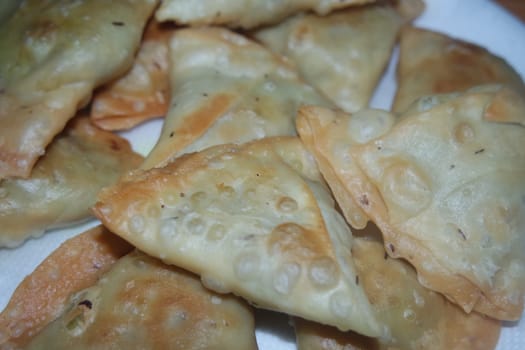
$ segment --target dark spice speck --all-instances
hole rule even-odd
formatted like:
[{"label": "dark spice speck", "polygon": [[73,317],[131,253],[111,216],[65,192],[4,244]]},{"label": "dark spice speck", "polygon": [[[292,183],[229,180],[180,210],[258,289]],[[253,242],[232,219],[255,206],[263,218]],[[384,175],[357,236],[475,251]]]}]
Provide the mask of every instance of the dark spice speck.
[{"label": "dark spice speck", "polygon": [[464,241],[465,240],[467,239],[465,234],[459,227],[457,230],[460,235]]},{"label": "dark spice speck", "polygon": [[359,201],[363,206],[367,206],[369,205],[369,201],[367,196],[368,195],[364,194],[363,195],[359,197]]},{"label": "dark spice speck", "polygon": [[82,306],[86,306],[88,309],[92,309],[92,303],[91,301],[86,299],[87,300],[84,300],[78,303],[79,306],[84,305]]},{"label": "dark spice speck", "polygon": [[392,243],[388,243],[388,247],[391,252],[394,253],[395,251],[395,247]]}]

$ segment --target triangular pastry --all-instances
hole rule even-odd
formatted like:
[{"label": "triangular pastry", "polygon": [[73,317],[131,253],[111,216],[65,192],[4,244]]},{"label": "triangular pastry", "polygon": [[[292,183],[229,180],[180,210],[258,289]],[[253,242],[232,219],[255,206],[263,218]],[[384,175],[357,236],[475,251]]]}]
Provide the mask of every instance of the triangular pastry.
[{"label": "triangular pastry", "polygon": [[122,239],[106,230],[103,226],[99,225],[64,242],[52,253],[29,275],[20,283],[12,295],[9,302],[0,314],[0,349],[14,349],[23,348],[38,332],[64,312],[69,295],[92,285],[121,257],[132,250],[132,246]]},{"label": "triangular pastry", "polygon": [[263,46],[227,29],[215,27],[208,28],[189,28],[175,31],[169,42],[171,99],[169,110],[165,120],[159,140],[147,157],[142,167],[149,168],[164,165],[171,159],[183,153],[197,151],[213,145],[228,143],[239,143],[270,136],[295,135],[295,116],[299,107],[304,104],[314,104],[328,106],[332,104],[299,78],[294,68],[286,61],[276,56]]},{"label": "triangular pastry", "polygon": [[260,307],[283,312],[335,326],[343,330],[353,329],[366,335],[379,336],[383,330],[378,326],[362,288],[356,284],[351,252],[351,233],[344,220],[335,209],[333,201],[318,172],[313,159],[296,137],[283,138],[269,138],[242,145],[223,145],[212,147],[200,152],[182,156],[166,166],[132,174],[118,184],[103,190],[94,209],[96,214],[108,228],[144,251],[163,260],[199,274],[207,287],[220,292],[233,292]]},{"label": "triangular pastry", "polygon": [[519,74],[502,58],[497,56],[481,46],[454,38],[442,33],[414,27],[406,27],[401,31],[400,42],[400,55],[397,68],[397,74],[398,86],[392,109],[397,112],[402,112],[413,102],[422,96],[463,91],[478,85],[487,84],[505,84],[512,88],[518,93],[525,95],[525,85]]},{"label": "triangular pastry", "polygon": [[113,133],[101,130],[91,124],[88,117],[78,116],[69,122],[64,131],[55,138],[48,147],[46,154],[38,160],[29,178],[25,179],[16,178],[1,180],[0,185],[0,225],[3,229],[0,233],[0,247],[13,247],[20,244],[30,237],[40,236],[47,230],[73,224],[92,217],[91,206],[95,203],[97,194],[102,187],[112,185],[124,173],[139,166],[144,158],[133,152],[127,140]]},{"label": "triangular pastry", "polygon": [[375,0],[293,0],[274,2],[270,2],[266,0],[223,0],[210,2],[205,0],[188,1],[180,0],[163,0],[155,15],[156,19],[160,21],[173,21],[179,24],[188,25],[221,25],[236,28],[241,27],[246,29],[269,23],[275,23],[292,14],[303,11],[314,11],[319,14],[324,15],[339,8],[371,2]]},{"label": "triangular pastry", "polygon": [[[406,20],[388,1],[379,3],[350,8],[323,16],[312,14],[299,14],[271,27],[264,28],[255,32],[255,37],[273,50],[290,58],[296,65],[299,72],[309,84],[315,87],[338,106],[348,112],[355,112],[367,105],[384,70],[389,61],[399,31]],[[415,12],[422,10],[420,3],[416,2],[412,6]]]},{"label": "triangular pastry", "polygon": [[97,90],[92,99],[90,115],[94,124],[106,130],[118,130],[129,129],[140,123],[153,118],[165,116],[169,103],[168,54],[168,39],[174,30],[172,26],[160,24],[152,19],[147,26],[132,68],[124,75]]},{"label": "triangular pastry", "polygon": [[72,294],[66,303],[64,312],[33,337],[25,349],[196,349],[257,349],[253,314],[251,309],[245,302],[231,295],[227,296],[218,295],[203,287],[199,279],[186,271],[165,265],[160,261],[136,251],[121,258],[93,285]]},{"label": "triangular pastry", "polygon": [[45,148],[75,114],[78,109],[88,103],[94,88],[125,72],[130,67],[147,19],[156,5],[156,0],[124,0],[114,1],[96,0],[79,2],[62,0],[28,0],[23,3],[9,20],[0,26],[0,141],[0,178],[13,177],[28,177],[37,159],[45,153]]},{"label": "triangular pastry", "polygon": [[[302,139],[319,160],[320,168],[334,192],[343,191],[377,224],[383,233],[387,252],[391,256],[405,258],[416,267],[419,280],[424,286],[442,293],[468,312],[475,310],[498,319],[509,320],[519,319],[522,313],[525,293],[525,235],[525,117],[523,98],[506,88],[499,86],[487,86],[472,89],[463,94],[422,98],[395,122],[394,115],[381,111],[363,111],[352,116],[326,109],[313,107],[301,109],[298,119],[298,131]],[[344,208],[345,202],[338,202]]]},{"label": "triangular pastry", "polygon": [[[354,238],[353,255],[359,278],[359,283],[363,285],[380,322],[386,325],[388,332],[386,337],[373,339],[352,332],[344,333],[333,328],[298,319],[294,321],[297,338],[298,350],[342,350],[347,348],[364,350],[395,349],[412,350],[423,349],[446,350],[462,350],[466,349],[487,350],[496,348],[501,326],[501,322],[483,316],[477,313],[466,314],[456,305],[449,302],[441,295],[427,289],[418,283],[416,273],[410,265],[401,259],[391,259],[385,253],[382,242],[368,235]],[[372,229],[367,227],[365,232]]]}]

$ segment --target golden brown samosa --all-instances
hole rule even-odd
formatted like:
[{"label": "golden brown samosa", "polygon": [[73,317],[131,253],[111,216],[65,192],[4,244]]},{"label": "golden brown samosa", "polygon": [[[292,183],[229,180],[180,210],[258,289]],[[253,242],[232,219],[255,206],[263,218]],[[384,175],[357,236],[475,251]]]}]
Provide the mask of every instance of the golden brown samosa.
[{"label": "golden brown samosa", "polygon": [[11,177],[28,177],[38,158],[44,154],[47,146],[79,109],[88,103],[93,89],[123,73],[131,66],[135,52],[139,45],[144,25],[156,5],[156,0],[121,0],[108,2],[104,0],[81,1],[53,0],[26,0],[0,28],[0,135],[0,179]]},{"label": "golden brown samosa", "polygon": [[36,335],[25,349],[216,349],[257,349],[252,309],[243,301],[232,295],[225,296],[214,293],[203,287],[198,278],[184,270],[165,264],[136,250],[118,260],[93,286],[76,292],[69,298],[65,312]]},{"label": "golden brown samosa", "polygon": [[95,203],[97,194],[102,187],[113,184],[124,173],[139,166],[143,160],[142,156],[134,152],[127,140],[115,134],[100,129],[91,124],[88,117],[80,115],[69,122],[64,131],[53,140],[44,156],[38,160],[29,179],[5,179],[0,182],[0,225],[3,229],[0,233],[0,247],[15,247],[31,237],[38,237],[48,230],[74,224],[93,217],[90,207]]},{"label": "golden brown samosa", "polygon": [[11,297],[9,302],[0,314],[0,349],[14,349],[23,348],[38,332],[64,312],[66,303],[70,294],[93,285],[118,259],[132,250],[132,246],[118,236],[114,235],[99,225],[64,242],[39,265],[34,271],[21,282]]},{"label": "golden brown samosa", "polygon": [[405,4],[405,9],[398,9],[390,2],[381,2],[364,6],[352,7],[323,16],[310,13],[296,15],[274,26],[262,28],[254,33],[255,37],[273,50],[288,57],[295,63],[300,74],[310,84],[315,87],[339,107],[348,112],[355,112],[362,108],[366,107],[383,72],[390,59],[393,47],[397,40],[399,30],[406,22],[419,14],[423,6],[420,1],[399,1]]},{"label": "golden brown samosa", "polygon": [[139,49],[132,67],[125,75],[113,81],[96,91],[93,97],[90,114],[93,124],[107,130],[122,130],[131,128],[140,123],[153,118],[165,116],[169,102],[168,63],[168,39],[175,28],[168,25],[163,25],[151,19],[147,26]]},{"label": "golden brown samosa", "polygon": [[502,58],[492,53],[485,48],[478,45],[451,37],[446,34],[415,27],[406,27],[401,31],[400,42],[400,55],[397,70],[398,85],[392,109],[397,112],[403,112],[413,102],[422,96],[456,92],[460,92],[478,85],[487,84],[504,84],[513,89],[518,93],[525,95],[525,85],[519,74]]},{"label": "golden brown samosa", "polygon": [[159,140],[146,158],[142,168],[150,168],[164,165],[172,159],[184,153],[198,151],[210,146],[227,143],[240,143],[271,136],[296,135],[295,126],[295,116],[299,107],[304,104],[333,105],[299,77],[294,67],[263,46],[241,35],[227,29],[215,27],[187,28],[175,31],[169,43],[171,97],[169,110],[164,122]]},{"label": "golden brown samosa", "polygon": [[[401,349],[406,350],[431,349],[436,350],[491,350],[495,348],[499,337],[501,322],[481,315],[475,312],[468,314],[455,305],[446,300],[443,296],[424,287],[417,280],[416,273],[410,265],[401,259],[391,259],[385,253],[382,242],[368,235],[354,238],[353,255],[359,277],[355,282],[363,285],[380,322],[388,329],[387,336],[380,338],[370,338],[351,332],[341,332],[334,328],[299,319],[295,320],[295,326],[298,346],[298,350],[344,350],[348,349],[373,350]],[[365,231],[373,230],[368,226]]]},{"label": "golden brown samosa", "polygon": [[205,285],[219,292],[233,292],[260,307],[275,310],[332,325],[344,330],[352,329],[370,336],[382,336],[382,331],[372,314],[369,303],[361,287],[355,284],[355,273],[351,253],[351,233],[344,220],[336,210],[331,196],[311,156],[296,137],[282,138],[267,138],[240,145],[219,145],[199,152],[181,156],[164,167],[135,172],[116,185],[103,190],[94,209],[96,214],[108,228],[142,250],[167,262],[182,267],[200,275]]},{"label": "golden brown samosa", "polygon": [[363,111],[351,116],[331,110],[313,107],[302,109],[298,119],[298,130],[302,139],[317,158],[321,169],[343,209],[347,213],[345,198],[352,205],[357,205],[382,231],[387,252],[392,256],[406,259],[417,268],[419,281],[426,287],[442,293],[451,301],[460,305],[466,312],[477,311],[501,320],[518,320],[522,314],[525,291],[525,264],[523,252],[525,248],[525,165],[525,100],[512,90],[499,86],[485,86],[472,89],[462,94],[423,98],[397,119],[394,115],[383,111]]},{"label": "golden brown samosa", "polygon": [[371,2],[375,0],[293,0],[274,2],[270,2],[266,0],[221,0],[217,1],[195,0],[190,2],[182,0],[164,0],[155,14],[156,19],[160,21],[173,21],[179,24],[194,26],[211,25],[221,25],[236,28],[241,27],[246,29],[269,23],[275,23],[292,14],[303,11],[313,11],[324,16],[331,11],[348,6]]}]

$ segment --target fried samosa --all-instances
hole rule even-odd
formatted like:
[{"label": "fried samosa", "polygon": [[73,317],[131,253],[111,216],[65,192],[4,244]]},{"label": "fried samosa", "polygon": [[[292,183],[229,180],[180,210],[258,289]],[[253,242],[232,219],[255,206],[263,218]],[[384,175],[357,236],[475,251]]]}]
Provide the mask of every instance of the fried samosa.
[{"label": "fried samosa", "polygon": [[344,330],[352,329],[369,336],[380,336],[382,332],[373,315],[368,301],[361,287],[355,284],[356,275],[351,256],[351,233],[344,220],[335,209],[331,195],[325,186],[312,158],[296,137],[283,138],[268,138],[241,145],[228,144],[212,147],[200,152],[184,155],[164,167],[135,172],[116,185],[105,189],[100,194],[94,212],[108,228],[149,254],[198,274],[206,286],[219,292],[232,292],[243,297],[259,307],[275,310],[332,325]]},{"label": "fried samosa", "polygon": [[[419,1],[410,5],[411,13],[406,10],[401,13],[388,1],[365,6],[353,7],[324,16],[312,14],[299,14],[273,27],[264,28],[255,32],[255,37],[273,50],[290,58],[297,66],[299,72],[309,84],[315,87],[339,107],[348,112],[355,112],[367,105],[382,74],[389,60],[400,29],[406,21],[418,15],[423,6]],[[403,18],[404,13],[410,18]]]},{"label": "fried samosa", "polygon": [[147,157],[142,167],[146,169],[164,165],[171,159],[184,153],[198,151],[210,146],[227,143],[240,143],[260,138],[272,136],[295,135],[295,116],[299,107],[303,104],[314,104],[328,106],[332,104],[299,78],[295,70],[290,64],[271,53],[268,49],[238,34],[223,28],[212,27],[210,28],[192,28],[177,30],[171,38],[169,45],[171,98],[169,111],[165,119],[159,140]]},{"label": "fried samosa", "polygon": [[13,294],[8,304],[0,315],[0,349],[16,349],[23,348],[38,332],[64,312],[66,303],[70,294],[91,286],[120,258],[132,250],[132,246],[118,236],[112,234],[101,226],[97,226],[66,241],[50,255],[28,276],[22,281]]},{"label": "fried samosa", "polygon": [[90,115],[93,123],[103,129],[110,130],[122,130],[129,129],[149,119],[165,116],[169,105],[168,52],[168,39],[175,28],[168,25],[163,25],[151,19],[146,29],[140,47],[132,67],[129,72],[96,91],[93,97]]},{"label": "fried samosa", "polygon": [[319,14],[324,15],[336,9],[375,1],[373,0],[295,0],[272,2],[265,0],[224,0],[214,1],[198,0],[189,2],[182,0],[163,0],[160,7],[155,14],[156,19],[160,21],[172,21],[184,25],[221,25],[236,28],[253,28],[262,24],[275,23],[290,15],[302,11],[314,11]]},{"label": "fried samosa", "polygon": [[104,0],[78,1],[56,0],[27,0],[20,5],[17,10],[0,28],[0,125],[0,179],[10,177],[28,177],[38,158],[44,154],[46,147],[76,113],[78,109],[88,103],[93,89],[123,73],[131,66],[135,52],[139,45],[144,25],[156,5],[156,0],[121,0],[108,2]]},{"label": "fried samosa", "polygon": [[220,349],[257,349],[253,313],[246,303],[232,295],[226,296],[216,294],[203,287],[198,278],[184,270],[168,266],[160,261],[135,250],[116,262],[112,267],[95,285],[75,293],[70,298],[65,312],[33,338],[26,349]]},{"label": "fried samosa", "polygon": [[519,74],[502,58],[475,44],[453,38],[445,34],[414,27],[407,27],[402,30],[400,38],[400,57],[398,62],[397,73],[398,86],[392,109],[397,112],[403,112],[412,103],[422,96],[446,93],[460,92],[478,85],[487,84],[504,84],[525,96],[525,85]]},{"label": "fried samosa", "polygon": [[298,350],[342,350],[348,348],[366,350],[392,349],[413,350],[422,349],[445,350],[492,350],[496,347],[501,326],[500,322],[483,316],[477,313],[466,314],[457,306],[449,302],[441,295],[427,289],[419,284],[415,271],[409,264],[401,259],[390,259],[385,253],[378,229],[371,223],[354,240],[353,255],[359,277],[358,282],[362,284],[380,321],[388,328],[387,336],[382,339],[365,337],[352,332],[344,333],[330,327],[317,324],[300,319],[295,321]]},{"label": "fried samosa", "polygon": [[31,237],[40,236],[47,230],[73,224],[92,217],[90,208],[95,202],[98,191],[103,187],[113,184],[124,173],[139,166],[143,160],[142,156],[132,151],[130,144],[127,140],[113,133],[101,130],[91,124],[88,117],[79,116],[70,121],[66,128],[50,145],[45,155],[38,160],[29,179],[5,179],[0,182],[0,225],[3,229],[0,233],[0,247],[15,247]]},{"label": "fried samosa", "polygon": [[[364,111],[350,116],[341,112],[315,107],[302,108],[298,119],[298,132],[307,146],[315,155],[321,169],[336,196],[341,192],[345,192],[343,199],[350,198],[351,205],[358,205],[364,212],[382,231],[387,252],[392,257],[407,259],[417,269],[419,281],[426,287],[442,293],[451,301],[458,304],[467,312],[474,310],[500,320],[517,320],[522,315],[525,291],[525,200],[525,100],[509,88],[494,85],[474,88],[463,94],[422,98],[396,121],[394,115],[381,111]],[[346,202],[338,201],[344,213]]]}]

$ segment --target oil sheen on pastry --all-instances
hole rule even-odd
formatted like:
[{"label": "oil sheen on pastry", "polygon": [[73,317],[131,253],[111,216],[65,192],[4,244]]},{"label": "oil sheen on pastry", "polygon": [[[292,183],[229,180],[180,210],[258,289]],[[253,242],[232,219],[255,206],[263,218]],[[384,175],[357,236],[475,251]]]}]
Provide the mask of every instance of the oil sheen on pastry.
[{"label": "oil sheen on pastry", "polygon": [[125,72],[131,66],[146,21],[156,4],[154,0],[121,0],[108,2],[103,0],[78,1],[60,0],[27,0],[22,3],[10,19],[0,26],[0,133],[0,178],[13,177],[28,177],[37,159],[45,153],[46,147],[76,113],[77,109],[87,104],[94,88]]},{"label": "oil sheen on pastry", "polygon": [[407,350],[427,349],[442,350],[461,350],[466,349],[491,350],[496,347],[501,326],[500,322],[476,313],[465,314],[458,306],[451,303],[438,293],[429,290],[421,285],[412,266],[401,259],[392,259],[386,254],[381,240],[369,232],[378,230],[370,223],[365,230],[359,233],[359,237],[354,237],[353,255],[359,277],[358,282],[362,284],[380,321],[388,328],[388,335],[380,339],[366,337],[352,332],[344,333],[333,328],[302,320],[295,320],[298,350],[343,350],[352,345],[351,349],[370,350],[402,349]]},{"label": "oil sheen on pastry", "polygon": [[332,325],[344,330],[353,329],[366,335],[379,336],[384,330],[378,326],[362,288],[355,284],[355,273],[351,253],[351,233],[344,220],[335,209],[331,195],[325,186],[312,157],[295,137],[282,138],[268,138],[241,145],[220,145],[195,153],[184,155],[164,167],[135,172],[118,184],[102,191],[94,211],[107,227],[142,250],[167,262],[198,273],[207,287],[220,292],[232,292],[243,297],[259,307],[275,310]]},{"label": "oil sheen on pastry", "polygon": [[9,302],[0,314],[0,349],[16,349],[23,348],[38,332],[64,312],[69,295],[92,285],[121,257],[131,251],[133,247],[121,238],[111,233],[101,225],[99,225],[64,242],[41,263],[38,267],[19,284],[11,297]]},{"label": "oil sheen on pastry", "polygon": [[507,85],[518,93],[525,95],[525,85],[519,74],[502,58],[475,44],[453,38],[441,33],[414,27],[407,27],[402,30],[400,38],[400,56],[397,69],[398,86],[392,109],[397,112],[403,112],[413,102],[422,96],[463,91],[478,85],[499,83]]},{"label": "oil sheen on pastry", "polygon": [[412,1],[410,13],[400,12],[388,2],[352,7],[323,16],[312,14],[299,14],[271,27],[266,27],[254,33],[255,37],[273,50],[290,58],[296,65],[300,74],[309,83],[316,88],[339,107],[348,112],[355,112],[367,105],[389,60],[400,29],[407,20],[403,15],[407,15],[411,20],[423,8],[420,2]]},{"label": "oil sheen on pastry", "polygon": [[371,2],[375,0],[296,0],[280,1],[254,0],[220,0],[216,1],[196,0],[190,2],[183,0],[164,0],[155,14],[158,21],[173,21],[179,24],[188,25],[221,25],[236,28],[241,27],[246,29],[255,27],[259,25],[277,22],[292,14],[303,11],[314,11],[319,14],[326,15],[330,11],[349,6]]},{"label": "oil sheen on pastry", "polygon": [[518,320],[522,314],[525,291],[525,263],[523,253],[525,246],[525,153],[525,100],[512,90],[499,86],[475,87],[463,94],[422,98],[397,119],[393,115],[383,111],[364,111],[351,116],[330,110],[312,107],[301,110],[298,120],[298,129],[301,137],[319,160],[320,166],[334,192],[343,191],[380,227],[385,239],[385,246],[389,255],[406,259],[417,268],[419,281],[425,286],[442,293],[467,312],[475,310],[501,320]]},{"label": "oil sheen on pastry", "polygon": [[164,122],[160,137],[153,149],[148,155],[142,167],[149,168],[164,165],[171,159],[184,153],[198,151],[210,146],[227,143],[240,143],[271,136],[296,135],[295,126],[295,116],[300,105],[309,104],[331,106],[332,104],[309,85],[300,79],[294,67],[285,60],[273,54],[270,50],[255,42],[227,29],[216,27],[206,28],[188,28],[175,31],[169,43],[171,97],[169,110]]},{"label": "oil sheen on pastry", "polygon": [[31,237],[40,236],[47,230],[73,224],[92,217],[91,206],[95,203],[97,194],[102,187],[112,185],[124,173],[139,166],[144,158],[134,152],[127,140],[113,133],[99,129],[91,124],[88,117],[78,116],[69,122],[64,131],[53,140],[44,156],[38,160],[29,179],[14,178],[1,180],[0,185],[0,247],[15,247]]},{"label": "oil sheen on pastry", "polygon": [[168,57],[168,38],[174,30],[173,26],[161,24],[151,19],[147,26],[139,49],[132,67],[125,75],[111,82],[97,90],[93,97],[90,114],[94,124],[106,130],[122,130],[131,128],[140,123],[153,118],[165,116],[168,108],[169,100]]},{"label": "oil sheen on pastry", "polygon": [[51,323],[33,338],[26,349],[235,349],[257,349],[252,309],[240,299],[231,295],[225,296],[214,293],[203,287],[198,277],[178,268],[167,266],[160,261],[135,250],[118,261],[92,286],[71,295],[61,316]]}]

